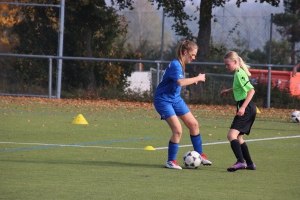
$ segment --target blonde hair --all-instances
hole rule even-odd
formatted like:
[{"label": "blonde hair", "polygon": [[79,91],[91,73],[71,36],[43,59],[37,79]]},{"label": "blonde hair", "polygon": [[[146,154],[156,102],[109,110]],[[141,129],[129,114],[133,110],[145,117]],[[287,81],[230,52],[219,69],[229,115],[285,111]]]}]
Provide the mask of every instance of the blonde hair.
[{"label": "blonde hair", "polygon": [[183,41],[182,41],[178,48],[176,55],[177,58],[181,64],[183,69],[183,73],[185,70],[185,66],[184,55],[184,51],[190,52],[191,51],[195,49],[199,50],[198,49],[198,48],[197,44],[191,41],[185,40]]},{"label": "blonde hair", "polygon": [[251,74],[248,69],[250,68],[250,66],[244,63],[243,59],[240,57],[239,56],[236,52],[232,51],[227,52],[224,56],[224,60],[225,59],[237,60],[239,62],[239,66],[243,69],[248,76],[251,76]]}]

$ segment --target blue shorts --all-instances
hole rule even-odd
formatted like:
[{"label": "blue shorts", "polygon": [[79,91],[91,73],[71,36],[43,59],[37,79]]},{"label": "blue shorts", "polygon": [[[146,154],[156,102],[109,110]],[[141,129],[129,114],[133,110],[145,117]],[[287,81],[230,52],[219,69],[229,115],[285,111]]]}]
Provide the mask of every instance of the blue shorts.
[{"label": "blue shorts", "polygon": [[177,116],[181,116],[189,112],[191,112],[190,111],[186,104],[181,97],[179,100],[174,103],[172,103],[160,100],[155,100],[154,103],[155,108],[160,115],[162,120],[168,119],[170,117],[175,115]]}]

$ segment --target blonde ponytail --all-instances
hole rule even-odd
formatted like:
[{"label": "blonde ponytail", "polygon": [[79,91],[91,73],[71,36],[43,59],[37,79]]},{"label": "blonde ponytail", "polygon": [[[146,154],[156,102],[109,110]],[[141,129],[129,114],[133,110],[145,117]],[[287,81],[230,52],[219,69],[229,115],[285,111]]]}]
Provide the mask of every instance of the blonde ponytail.
[{"label": "blonde ponytail", "polygon": [[251,76],[251,73],[249,71],[250,66],[244,63],[243,59],[241,57],[237,57],[239,58],[239,62],[240,66],[245,72],[248,76]]}]

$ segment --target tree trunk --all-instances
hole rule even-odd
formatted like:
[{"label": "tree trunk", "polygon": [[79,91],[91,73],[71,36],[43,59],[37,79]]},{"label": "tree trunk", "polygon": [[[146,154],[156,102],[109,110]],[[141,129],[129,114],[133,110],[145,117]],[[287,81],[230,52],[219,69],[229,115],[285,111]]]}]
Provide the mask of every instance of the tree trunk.
[{"label": "tree trunk", "polygon": [[[201,62],[208,61],[208,60],[210,53],[210,44],[211,30],[212,8],[212,1],[210,0],[201,0],[200,8],[199,33],[198,31],[197,43],[198,47],[199,47],[196,59],[196,61]],[[203,93],[203,87],[204,85],[201,81],[201,83],[190,85],[188,88],[191,100],[198,99]],[[189,77],[193,77],[198,75],[200,73],[205,73],[205,66],[201,66],[189,65],[187,69],[189,73]]]},{"label": "tree trunk", "polygon": [[199,31],[198,33],[197,44],[199,48],[197,56],[197,61],[202,62],[207,61],[209,56],[210,46],[211,29],[212,9],[212,1],[210,0],[203,0],[201,1],[200,10]]},{"label": "tree trunk", "polygon": [[[88,89],[89,96],[90,95],[94,96],[96,92],[96,81],[94,71],[93,73],[93,68],[88,65],[90,65],[92,64],[88,61],[84,61],[86,62],[86,65],[90,70],[87,75],[87,77],[90,83],[89,84],[87,89]],[[86,56],[88,57],[92,57],[92,30],[88,27],[87,26],[86,37]]]},{"label": "tree trunk", "polygon": [[291,45],[292,50],[291,59],[291,64],[294,65],[297,63],[295,62],[296,56],[296,47],[295,42],[292,42]]}]

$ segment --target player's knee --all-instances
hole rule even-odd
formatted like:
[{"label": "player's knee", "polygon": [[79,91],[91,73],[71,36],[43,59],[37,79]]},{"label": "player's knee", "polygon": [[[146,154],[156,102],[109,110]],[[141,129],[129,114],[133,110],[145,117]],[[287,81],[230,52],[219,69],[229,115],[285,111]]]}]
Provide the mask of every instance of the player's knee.
[{"label": "player's knee", "polygon": [[230,138],[231,138],[229,134],[227,134],[227,138],[230,142]]},{"label": "player's knee", "polygon": [[187,125],[188,129],[192,130],[190,131],[195,130],[199,130],[199,126],[197,121],[194,121],[192,122]]},{"label": "player's knee", "polygon": [[176,130],[174,130],[173,133],[174,136],[179,137],[177,136],[181,137],[182,133],[182,131]]},{"label": "player's knee", "polygon": [[237,139],[236,136],[235,136],[232,134],[228,133],[227,136],[228,141],[230,141],[230,142],[235,139]]}]

